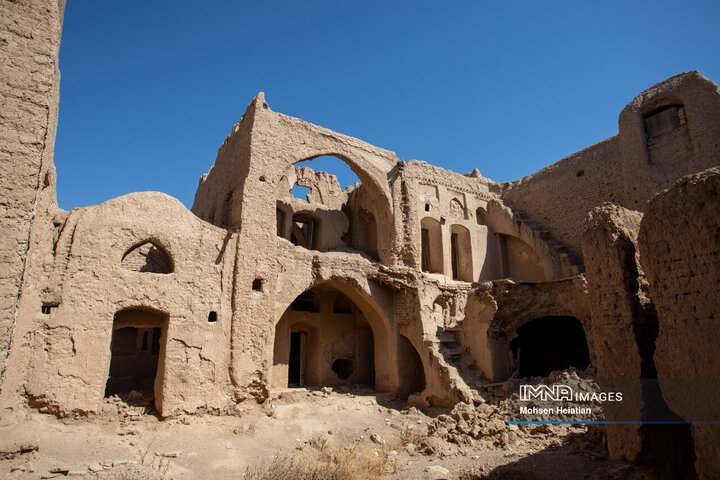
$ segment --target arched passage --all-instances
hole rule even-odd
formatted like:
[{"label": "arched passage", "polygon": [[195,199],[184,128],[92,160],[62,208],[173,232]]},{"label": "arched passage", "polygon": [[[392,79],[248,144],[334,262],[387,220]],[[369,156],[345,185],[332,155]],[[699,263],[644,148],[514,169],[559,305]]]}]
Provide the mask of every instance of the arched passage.
[{"label": "arched passage", "polygon": [[110,347],[111,358],[105,392],[106,396],[128,393],[138,391],[149,397],[154,397],[157,406],[162,397],[166,335],[169,319],[168,313],[142,307],[119,310],[113,317],[113,329]]},{"label": "arched passage", "polygon": [[389,327],[378,311],[379,307],[355,289],[340,281],[330,281],[319,284],[300,294],[283,313],[276,325],[273,358],[272,383],[273,388],[304,386],[361,386],[381,389],[387,388],[390,364],[387,353],[389,337]]},{"label": "arched passage", "polygon": [[519,327],[516,332],[517,337],[512,340],[510,347],[512,357],[511,361],[521,377],[541,376],[546,377],[551,371],[574,367],[582,370],[588,367],[590,362],[589,351],[584,329],[579,320],[570,316],[549,316],[535,319],[528,322]]},{"label": "arched passage", "polygon": [[398,393],[401,400],[405,401],[410,395],[422,393],[426,386],[426,380],[422,360],[416,349],[408,339],[401,334],[398,339],[398,365],[400,384]]}]

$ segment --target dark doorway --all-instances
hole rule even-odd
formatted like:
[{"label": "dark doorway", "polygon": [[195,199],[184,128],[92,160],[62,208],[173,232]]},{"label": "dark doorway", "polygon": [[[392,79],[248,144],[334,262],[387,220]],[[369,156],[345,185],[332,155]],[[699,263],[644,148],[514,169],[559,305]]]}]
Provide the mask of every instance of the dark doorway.
[{"label": "dark doorway", "polygon": [[451,233],[451,258],[452,274],[452,278],[456,280],[459,279],[459,268],[458,237],[458,233]]},{"label": "dark doorway", "polygon": [[517,329],[517,336],[510,344],[514,362],[520,377],[547,376],[554,370],[560,370],[572,367],[582,370],[586,369],[590,364],[588,345],[582,325],[575,317],[565,316],[549,316],[533,320],[523,325]]},{"label": "dark doorway", "polygon": [[426,387],[424,368],[420,357],[417,351],[411,342],[405,337],[400,334],[398,342],[398,363],[400,382],[399,397],[405,402],[411,394],[420,394]]},{"label": "dark doorway", "polygon": [[305,384],[305,362],[307,339],[307,332],[296,331],[298,332],[291,332],[290,351],[288,374],[288,386],[295,387],[301,386]]},{"label": "dark doorway", "polygon": [[110,344],[110,362],[105,392],[105,396],[117,395],[129,404],[148,407],[155,404],[155,399],[162,398],[164,370],[165,335],[169,322],[169,314],[144,307],[122,309],[113,316],[113,329]]},{"label": "dark doorway", "polygon": [[162,331],[161,327],[149,328],[124,327],[114,330],[111,345],[111,362],[105,394],[107,396],[125,392],[138,391],[152,397],[159,358],[160,344],[160,339]]}]

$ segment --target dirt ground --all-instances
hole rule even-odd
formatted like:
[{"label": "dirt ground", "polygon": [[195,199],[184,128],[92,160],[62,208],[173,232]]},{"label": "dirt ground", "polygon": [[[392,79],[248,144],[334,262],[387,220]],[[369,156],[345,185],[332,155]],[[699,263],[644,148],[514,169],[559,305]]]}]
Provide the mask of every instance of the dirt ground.
[{"label": "dirt ground", "polygon": [[365,449],[382,460],[385,479],[419,479],[462,478],[598,479],[645,478],[629,466],[606,458],[600,431],[574,426],[520,428],[507,424],[502,405],[471,406],[460,404],[453,409],[422,412],[414,408],[408,409],[391,394],[374,392],[346,393],[329,390],[290,389],[272,397],[262,405],[249,401],[241,404],[235,416],[194,415],[160,420],[145,405],[150,401],[139,395],[107,398],[101,415],[91,418],[59,418],[30,410],[20,422],[0,424],[0,478],[47,478],[208,479],[244,479],[247,467],[270,461],[275,457],[321,448],[329,444]]}]

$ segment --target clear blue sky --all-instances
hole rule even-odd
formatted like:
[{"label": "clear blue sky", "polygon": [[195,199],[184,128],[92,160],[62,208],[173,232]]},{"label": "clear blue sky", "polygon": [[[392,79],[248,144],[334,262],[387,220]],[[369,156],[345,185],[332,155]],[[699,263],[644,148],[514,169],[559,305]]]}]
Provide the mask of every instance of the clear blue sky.
[{"label": "clear blue sky", "polygon": [[677,73],[697,69],[716,82],[720,81],[720,1],[492,1],[360,1],[126,1],[68,0],[60,54],[61,82],[60,115],[55,154],[59,205],[65,209],[96,204],[125,193],[148,190],[164,191],[191,206],[199,178],[213,164],[218,148],[258,91],[264,91],[271,109],[295,116],[396,152],[400,159],[420,159],[464,174],[477,166],[483,175],[497,181],[515,180],[617,133],[617,115],[639,92]]}]

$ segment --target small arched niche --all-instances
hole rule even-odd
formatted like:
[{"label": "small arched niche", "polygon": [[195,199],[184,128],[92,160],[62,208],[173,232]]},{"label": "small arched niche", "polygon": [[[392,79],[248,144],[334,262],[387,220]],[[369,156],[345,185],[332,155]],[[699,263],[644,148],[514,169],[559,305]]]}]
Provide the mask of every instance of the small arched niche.
[{"label": "small arched niche", "polygon": [[422,393],[426,386],[425,372],[421,358],[414,346],[405,336],[401,335],[398,338],[398,363],[400,383],[399,394],[401,400],[406,401],[410,395]]},{"label": "small arched niche", "polygon": [[162,247],[151,241],[146,241],[129,249],[123,256],[121,262],[122,267],[129,270],[138,272],[149,273],[168,274],[174,272],[174,266],[172,258],[168,252]]},{"label": "small arched niche", "polygon": [[497,237],[499,248],[502,276],[502,278],[509,278],[516,281],[542,281],[546,280],[542,261],[540,257],[531,246],[519,238],[510,235],[498,234]]}]

